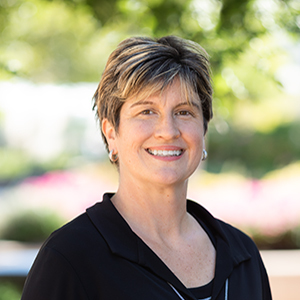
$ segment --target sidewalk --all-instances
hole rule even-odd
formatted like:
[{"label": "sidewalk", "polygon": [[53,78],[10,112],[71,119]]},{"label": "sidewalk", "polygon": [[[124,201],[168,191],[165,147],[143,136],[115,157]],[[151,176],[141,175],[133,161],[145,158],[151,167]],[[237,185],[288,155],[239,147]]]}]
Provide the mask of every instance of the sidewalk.
[{"label": "sidewalk", "polygon": [[40,244],[32,244],[22,243],[11,241],[0,241],[0,278],[3,277],[11,278],[14,277],[26,277],[31,266],[37,254]]},{"label": "sidewalk", "polygon": [[279,251],[272,250],[268,251],[261,251],[262,258],[268,273],[273,297],[273,300],[300,300],[300,250],[283,250]]}]

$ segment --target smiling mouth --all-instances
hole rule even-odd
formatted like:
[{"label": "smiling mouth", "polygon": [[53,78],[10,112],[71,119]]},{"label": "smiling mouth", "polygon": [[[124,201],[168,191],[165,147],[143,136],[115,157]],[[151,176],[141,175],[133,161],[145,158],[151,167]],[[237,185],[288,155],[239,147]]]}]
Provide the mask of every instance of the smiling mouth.
[{"label": "smiling mouth", "polygon": [[157,150],[147,149],[147,152],[150,154],[155,156],[166,157],[180,156],[183,152],[183,150],[182,149],[178,150]]}]

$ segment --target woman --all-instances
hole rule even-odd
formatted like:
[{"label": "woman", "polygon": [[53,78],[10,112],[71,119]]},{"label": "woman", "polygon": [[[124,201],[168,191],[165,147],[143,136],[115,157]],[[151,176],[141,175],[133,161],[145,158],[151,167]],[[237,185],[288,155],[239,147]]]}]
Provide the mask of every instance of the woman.
[{"label": "woman", "polygon": [[204,49],[189,41],[170,36],[156,40],[145,38],[131,38],[122,42],[110,56],[101,80],[94,97],[102,133],[112,163],[117,166],[119,174],[119,186],[116,194],[104,194],[103,201],[90,208],[82,215],[52,234],[42,247],[26,281],[22,300],[95,299],[104,300],[124,299],[155,299],[270,300],[271,296],[267,275],[258,251],[253,242],[245,235],[236,229],[214,218],[200,205],[186,199],[188,179],[206,157],[204,137],[212,114],[212,91],[208,61]]}]

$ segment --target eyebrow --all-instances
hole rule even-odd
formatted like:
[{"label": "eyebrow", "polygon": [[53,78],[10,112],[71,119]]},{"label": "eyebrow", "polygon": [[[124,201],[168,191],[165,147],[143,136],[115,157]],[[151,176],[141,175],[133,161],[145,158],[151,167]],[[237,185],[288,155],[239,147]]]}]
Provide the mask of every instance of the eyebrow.
[{"label": "eyebrow", "polygon": [[[195,103],[197,102],[191,101],[189,102],[185,101],[187,102],[182,102],[177,104],[175,107],[176,108],[181,107],[179,106],[190,105],[196,108],[200,111],[201,110],[199,104]],[[134,103],[130,106],[130,108],[141,105],[151,105],[155,102],[151,101],[145,100],[142,100],[138,101]]]},{"label": "eyebrow", "polygon": [[130,107],[130,108],[141,105],[150,105],[154,103],[155,102],[144,100],[139,100],[141,101],[134,102]]}]

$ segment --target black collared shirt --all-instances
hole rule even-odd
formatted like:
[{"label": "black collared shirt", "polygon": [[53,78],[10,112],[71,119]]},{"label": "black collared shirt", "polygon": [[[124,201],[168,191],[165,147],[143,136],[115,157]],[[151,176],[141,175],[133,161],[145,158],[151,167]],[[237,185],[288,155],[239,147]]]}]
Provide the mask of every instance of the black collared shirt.
[{"label": "black collared shirt", "polygon": [[[110,201],[112,194],[105,194],[102,201],[90,208],[83,214],[53,233],[43,245],[29,273],[23,291],[22,300],[136,300],[176,300],[180,299],[191,300],[197,300],[192,292],[184,286],[181,282],[149,247],[135,234]],[[187,200],[187,209],[198,221],[208,227],[214,238],[217,255],[215,277],[213,283],[211,300],[270,300],[271,296],[268,279],[258,251],[251,239],[238,230],[225,223],[216,219],[201,206],[194,202]]]}]

